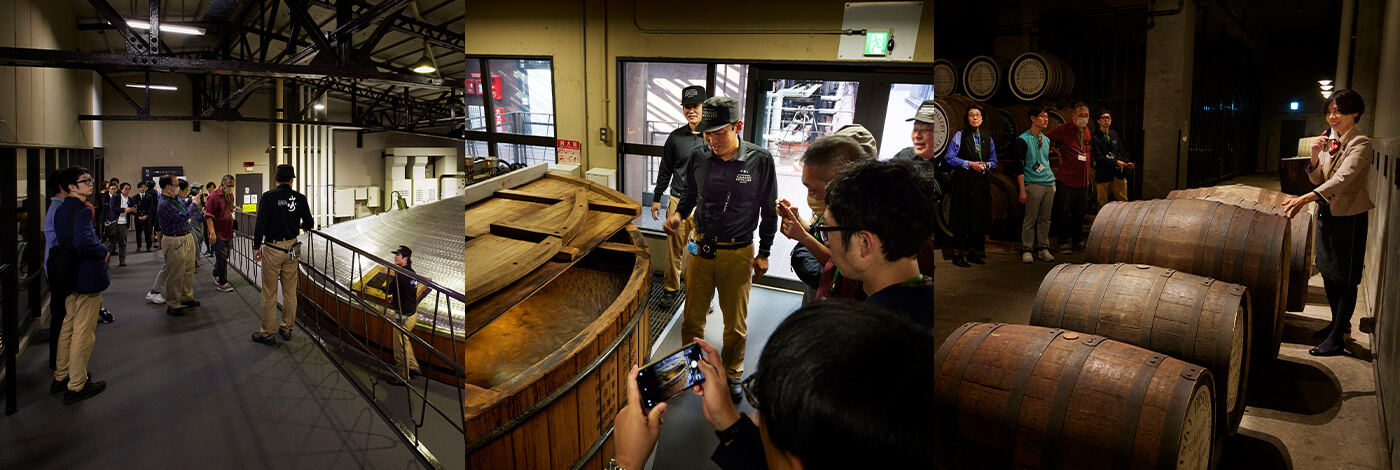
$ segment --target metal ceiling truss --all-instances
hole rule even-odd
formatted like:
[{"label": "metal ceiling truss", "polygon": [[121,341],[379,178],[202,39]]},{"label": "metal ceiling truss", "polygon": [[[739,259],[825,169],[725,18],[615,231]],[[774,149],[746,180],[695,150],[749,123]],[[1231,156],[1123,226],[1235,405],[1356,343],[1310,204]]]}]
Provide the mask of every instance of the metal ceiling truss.
[{"label": "metal ceiling truss", "polygon": [[[126,54],[112,54],[0,47],[0,65],[93,70],[135,110],[136,116],[82,116],[82,120],[202,120],[311,123],[358,126],[375,131],[398,131],[455,126],[464,114],[464,82],[426,77],[371,57],[390,30],[404,33],[457,53],[465,50],[464,35],[406,16],[403,11],[411,0],[386,0],[376,5],[363,0],[240,0],[229,23],[213,22],[198,25],[210,32],[217,45],[211,50],[173,52],[160,40],[159,30],[161,0],[149,0],[151,29],[137,32],[106,0],[87,0],[110,25],[81,25],[81,29],[113,29],[126,41]],[[244,118],[238,110],[248,101],[251,91],[275,78],[314,88],[316,97],[329,93],[352,103],[352,123],[304,121],[307,109],[302,109],[301,118],[284,120]],[[151,116],[148,89],[143,107],[107,74],[113,72],[178,73],[190,77],[193,107],[191,116]],[[334,9],[335,29],[325,34],[309,11],[311,5]],[[276,20],[284,3],[293,20],[277,29]],[[371,33],[357,45],[353,43],[354,34],[372,27]],[[410,90],[434,90],[435,96],[413,97]],[[285,45],[279,53],[269,57],[273,40]],[[358,106],[362,99],[371,102],[367,107]],[[285,36],[276,29],[288,30]]]}]

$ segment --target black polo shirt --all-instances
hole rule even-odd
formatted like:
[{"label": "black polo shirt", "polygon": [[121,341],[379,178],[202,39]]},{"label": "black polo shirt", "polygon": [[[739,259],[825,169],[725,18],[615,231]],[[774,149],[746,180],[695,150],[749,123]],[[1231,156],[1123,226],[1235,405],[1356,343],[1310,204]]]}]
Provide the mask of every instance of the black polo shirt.
[{"label": "black polo shirt", "polygon": [[259,249],[264,239],[271,241],[279,241],[295,238],[300,234],[300,230],[314,230],[314,222],[305,196],[292,189],[290,185],[283,183],[272,190],[264,193],[258,203],[257,219],[253,239],[253,250]]},{"label": "black polo shirt", "polygon": [[754,230],[759,229],[759,255],[768,256],[777,230],[776,202],[777,198],[775,162],[768,151],[750,142],[741,141],[737,157],[727,162],[709,150],[695,154],[688,165],[685,187],[678,210],[681,215],[695,209],[696,233],[726,241],[751,241]]},{"label": "black polo shirt", "polygon": [[693,132],[688,124],[673,131],[666,140],[663,149],[663,153],[653,194],[653,203],[659,203],[669,185],[674,203],[678,204],[685,191],[684,184],[692,154],[698,151],[703,153],[707,148],[701,133]]}]

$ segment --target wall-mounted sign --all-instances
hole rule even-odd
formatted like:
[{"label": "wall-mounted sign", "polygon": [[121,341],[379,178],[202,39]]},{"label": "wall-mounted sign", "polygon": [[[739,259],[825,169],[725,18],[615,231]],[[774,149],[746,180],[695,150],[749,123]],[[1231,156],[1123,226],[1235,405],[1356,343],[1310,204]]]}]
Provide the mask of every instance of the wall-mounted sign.
[{"label": "wall-mounted sign", "polygon": [[577,164],[581,165],[581,142],[577,141],[558,139],[556,152],[557,158],[557,163],[562,164]]}]

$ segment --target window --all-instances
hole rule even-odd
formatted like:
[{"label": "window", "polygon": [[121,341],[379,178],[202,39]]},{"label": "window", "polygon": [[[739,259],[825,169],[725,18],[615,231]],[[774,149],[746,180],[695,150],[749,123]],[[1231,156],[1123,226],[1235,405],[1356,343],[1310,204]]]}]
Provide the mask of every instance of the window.
[{"label": "window", "polygon": [[467,108],[466,125],[467,133],[466,154],[475,157],[494,156],[515,163],[531,164],[542,163],[552,166],[556,161],[554,148],[556,141],[552,59],[539,57],[523,58],[469,57],[467,61],[466,102]]}]

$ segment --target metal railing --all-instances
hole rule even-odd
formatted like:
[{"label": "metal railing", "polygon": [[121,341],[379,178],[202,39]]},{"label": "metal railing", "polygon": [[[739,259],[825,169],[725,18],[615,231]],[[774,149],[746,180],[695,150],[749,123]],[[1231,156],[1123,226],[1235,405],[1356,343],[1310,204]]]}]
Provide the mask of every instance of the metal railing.
[{"label": "metal railing", "polygon": [[[430,417],[438,416],[458,433],[457,444],[465,441],[465,393],[459,380],[466,376],[465,370],[455,359],[458,355],[456,338],[449,337],[450,355],[441,351],[403,326],[395,309],[340,281],[349,269],[349,279],[364,279],[378,265],[404,280],[411,279],[427,287],[428,296],[420,302],[429,304],[435,312],[445,311],[449,318],[454,309],[464,309],[465,296],[418,274],[404,270],[390,262],[319,231],[313,230],[301,235],[303,247],[298,265],[302,281],[320,289],[324,295],[311,296],[298,291],[298,307],[308,314],[298,316],[297,325],[327,357],[371,407],[387,422],[426,466],[442,469],[446,467],[422,440],[422,432]],[[256,222],[256,214],[239,212],[234,214],[237,228],[230,249],[229,265],[261,292],[261,263],[253,259],[252,236]],[[391,359],[386,361],[383,356],[392,357],[393,335],[399,335],[429,354],[418,361],[425,374],[417,379],[401,376]],[[389,376],[407,384],[402,403],[377,398],[376,389]],[[455,410],[449,398],[429,392],[434,388],[451,388],[456,394]],[[456,378],[455,383],[435,382],[428,377],[434,373]],[[422,326],[434,332],[439,332],[438,314]],[[371,319],[376,321],[378,334],[371,333]]]}]

